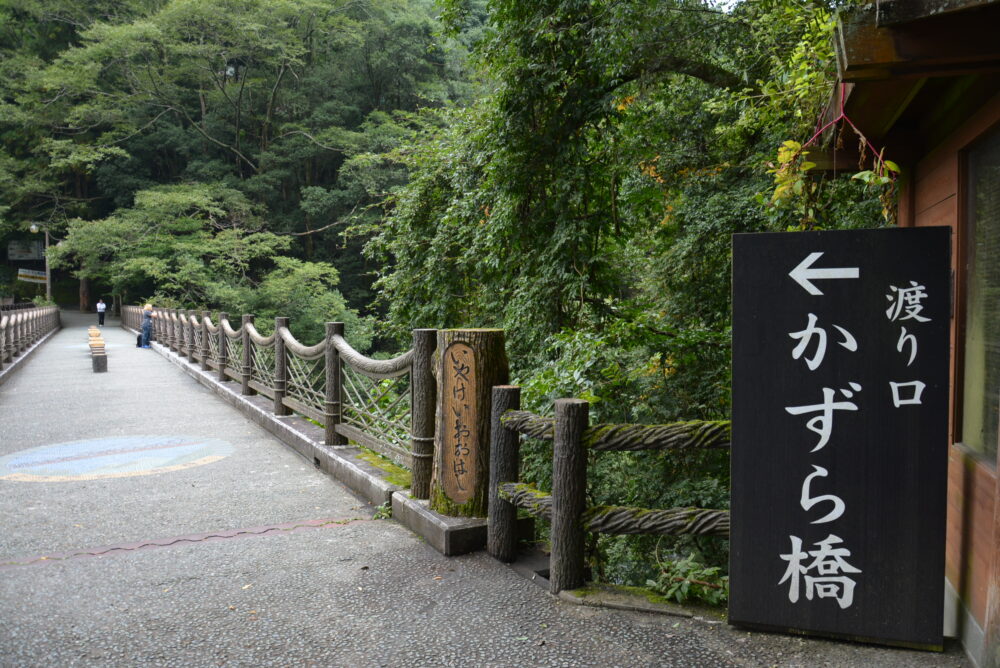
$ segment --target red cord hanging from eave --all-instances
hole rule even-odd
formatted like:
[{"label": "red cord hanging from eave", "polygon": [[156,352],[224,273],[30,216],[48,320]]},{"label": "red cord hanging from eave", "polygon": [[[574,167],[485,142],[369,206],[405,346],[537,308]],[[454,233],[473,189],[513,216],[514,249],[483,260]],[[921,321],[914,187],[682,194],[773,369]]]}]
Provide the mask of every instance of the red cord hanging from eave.
[{"label": "red cord hanging from eave", "polygon": [[[871,151],[873,158],[876,162],[882,161],[882,153],[874,150],[870,141],[853,122],[846,113],[845,109],[846,95],[846,83],[838,82],[839,94],[839,112],[836,118],[822,125],[799,149],[799,153],[816,141],[826,130],[844,120],[855,132],[861,138],[863,149]],[[861,153],[863,158],[864,152]]]}]

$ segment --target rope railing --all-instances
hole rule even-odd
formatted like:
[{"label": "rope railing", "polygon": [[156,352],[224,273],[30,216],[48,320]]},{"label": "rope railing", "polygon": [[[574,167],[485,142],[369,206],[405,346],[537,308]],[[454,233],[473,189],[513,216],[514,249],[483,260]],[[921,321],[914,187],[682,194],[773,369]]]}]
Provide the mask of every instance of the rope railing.
[{"label": "rope railing", "polygon": [[0,314],[0,370],[12,363],[36,343],[50,332],[60,327],[60,320],[58,308],[54,306],[48,306],[5,311]]},{"label": "rope railing", "polygon": [[[629,451],[663,449],[716,449],[729,447],[731,430],[730,421],[701,421],[695,420],[656,425],[632,424],[598,424],[588,427],[583,434],[582,441],[586,448],[597,451]],[[526,411],[516,411],[510,410],[500,417],[504,428],[538,440],[554,440],[555,418],[538,416]]]},{"label": "rope railing", "polygon": [[[657,425],[623,424],[599,424],[588,426],[589,403],[581,400],[561,399],[555,402],[555,417],[543,417],[519,410],[520,388],[512,386],[493,387],[490,466],[488,550],[497,560],[512,561],[516,546],[515,524],[517,508],[551,522],[550,592],[582,586],[584,570],[584,532],[612,534],[701,535],[729,537],[729,510],[693,508],[650,509],[624,506],[586,506],[588,452],[709,449],[730,447],[730,421],[688,421]],[[518,481],[520,435],[553,442],[552,493],[548,494]]]},{"label": "rope railing", "polygon": [[[274,332],[266,337],[258,331],[252,315],[243,315],[238,328],[233,327],[226,312],[219,312],[214,323],[208,312],[155,308],[153,312],[153,338],[162,346],[207,371],[215,370],[215,382],[239,382],[241,395],[260,395],[271,400],[274,415],[299,414],[324,428],[324,443],[335,447],[355,443],[371,449],[412,470],[412,496],[428,499],[432,464],[436,389],[431,369],[431,359],[436,346],[436,330],[413,330],[413,348],[391,359],[379,360],[362,355],[345,340],[343,323],[327,323],[324,338],[314,345],[303,344],[289,331],[287,318],[276,318]],[[143,314],[139,306],[123,306],[122,325],[139,331]]]}]

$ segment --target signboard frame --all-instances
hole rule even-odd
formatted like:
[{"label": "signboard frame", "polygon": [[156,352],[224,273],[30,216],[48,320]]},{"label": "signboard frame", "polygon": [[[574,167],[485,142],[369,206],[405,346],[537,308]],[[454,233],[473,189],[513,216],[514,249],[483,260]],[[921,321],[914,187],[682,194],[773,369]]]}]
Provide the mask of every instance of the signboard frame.
[{"label": "signboard frame", "polygon": [[930,227],[733,235],[733,374],[732,497],[729,620],[736,625],[932,649],[942,648],[950,354],[952,304],[950,227]]}]

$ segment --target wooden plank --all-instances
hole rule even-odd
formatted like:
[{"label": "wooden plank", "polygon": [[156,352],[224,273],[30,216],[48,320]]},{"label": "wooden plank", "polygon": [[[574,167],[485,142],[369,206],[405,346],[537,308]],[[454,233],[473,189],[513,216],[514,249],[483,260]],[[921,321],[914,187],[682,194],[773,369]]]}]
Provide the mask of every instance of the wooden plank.
[{"label": "wooden plank", "polygon": [[838,23],[836,41],[839,71],[843,81],[861,81],[899,77],[951,76],[976,72],[1000,70],[1000,43],[995,36],[995,27],[1000,19],[1000,5],[991,3],[972,11],[938,14],[926,20],[902,22],[891,26],[878,25],[876,6],[869,5],[856,11]]},{"label": "wooden plank", "polygon": [[877,23],[881,26],[889,26],[924,19],[986,6],[996,2],[996,0],[891,0],[887,2],[882,2],[878,8]]},{"label": "wooden plank", "polygon": [[251,379],[248,384],[250,388],[255,390],[264,396],[273,399],[274,397],[274,393],[272,388],[266,384],[256,380]]},{"label": "wooden plank", "polygon": [[285,396],[282,401],[283,404],[295,412],[305,416],[323,425],[325,421],[325,417],[321,411],[315,409],[292,397]]}]

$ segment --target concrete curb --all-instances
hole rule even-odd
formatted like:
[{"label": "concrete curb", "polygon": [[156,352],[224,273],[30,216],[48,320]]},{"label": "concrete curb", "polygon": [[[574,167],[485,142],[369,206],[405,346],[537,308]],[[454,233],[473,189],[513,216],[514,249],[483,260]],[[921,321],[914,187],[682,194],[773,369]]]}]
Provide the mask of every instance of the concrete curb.
[{"label": "concrete curb", "polygon": [[[218,382],[216,370],[202,370],[199,363],[192,363],[158,342],[150,341],[150,347],[288,446],[317,467],[341,482],[363,499],[376,506],[391,504],[394,519],[423,538],[433,547],[446,556],[453,556],[484,549],[486,542],[486,519],[446,517],[431,510],[426,501],[411,498],[410,490],[388,482],[383,471],[362,459],[360,449],[353,446],[327,446],[322,443],[325,430],[299,415],[279,416],[272,414],[273,402],[265,396],[240,394],[240,384],[232,381],[224,383]],[[122,328],[134,333],[139,333],[131,328]]]},{"label": "concrete curb", "polygon": [[16,371],[23,367],[30,358],[39,348],[43,344],[62,329],[61,326],[54,329],[42,337],[34,344],[20,355],[14,358],[12,362],[5,364],[4,368],[0,371],[0,385],[4,384]]}]

